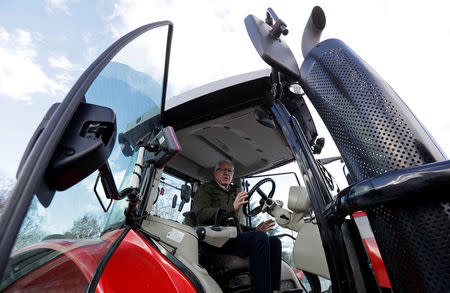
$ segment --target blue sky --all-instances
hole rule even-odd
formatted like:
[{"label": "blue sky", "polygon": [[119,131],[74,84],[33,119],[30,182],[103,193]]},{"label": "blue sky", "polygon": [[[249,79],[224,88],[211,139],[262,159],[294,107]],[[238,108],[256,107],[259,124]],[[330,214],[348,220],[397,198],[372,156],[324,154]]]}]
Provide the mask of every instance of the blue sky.
[{"label": "blue sky", "polygon": [[[0,136],[3,141],[0,154],[0,176],[13,177],[28,140],[51,104],[62,100],[72,85],[90,63],[115,40],[125,33],[143,24],[155,21],[169,19],[175,23],[171,68],[169,77],[170,95],[225,77],[267,67],[258,57],[248,38],[243,22],[244,17],[251,13],[263,18],[265,9],[271,5],[288,26],[290,33],[286,39],[295,53],[299,64],[303,59],[300,52],[300,37],[309,13],[314,5],[321,5],[327,16],[327,26],[323,34],[323,39],[333,37],[342,39],[375,69],[394,89],[429,130],[446,152],[450,153],[450,120],[447,114],[450,102],[450,95],[446,90],[450,58],[447,54],[450,50],[450,22],[447,15],[449,8],[445,1],[410,2],[405,1],[348,1],[339,4],[334,1],[179,1],[129,1],[37,0],[33,1],[0,1]],[[337,154],[329,143],[324,150],[324,156]]]},{"label": "blue sky", "polygon": [[113,39],[111,34],[105,24],[105,19],[112,13],[113,7],[106,1],[89,2],[41,1],[1,1],[0,6],[0,98],[1,105],[0,114],[0,134],[3,138],[2,153],[0,157],[0,175],[12,177],[28,141],[42,117],[51,105],[62,100],[74,82],[86,67],[91,63],[98,53],[111,43]]}]

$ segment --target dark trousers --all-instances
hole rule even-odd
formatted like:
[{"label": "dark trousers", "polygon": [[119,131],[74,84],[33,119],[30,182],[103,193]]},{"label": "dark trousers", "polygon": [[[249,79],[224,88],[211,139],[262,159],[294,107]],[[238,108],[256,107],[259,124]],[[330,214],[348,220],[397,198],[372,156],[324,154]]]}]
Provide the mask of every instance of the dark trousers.
[{"label": "dark trousers", "polygon": [[271,292],[274,290],[280,290],[281,276],[281,242],[277,237],[269,236],[264,231],[252,231],[246,232],[238,233],[237,238],[229,241],[223,248],[226,252],[237,256],[244,257],[249,256],[250,260],[250,274],[253,292],[262,293]]}]

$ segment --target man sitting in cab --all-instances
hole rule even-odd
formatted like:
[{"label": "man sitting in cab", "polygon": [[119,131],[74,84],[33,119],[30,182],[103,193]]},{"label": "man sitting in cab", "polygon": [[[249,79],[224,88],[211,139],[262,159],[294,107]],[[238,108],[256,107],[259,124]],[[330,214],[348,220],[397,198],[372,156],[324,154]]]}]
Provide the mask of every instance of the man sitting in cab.
[{"label": "man sitting in cab", "polygon": [[250,275],[253,292],[263,293],[268,292],[275,292],[280,290],[281,277],[281,241],[276,237],[267,235],[266,232],[271,231],[274,225],[274,220],[263,221],[255,228],[244,226],[239,223],[237,213],[242,205],[247,203],[247,192],[243,191],[238,193],[238,189],[231,182],[233,178],[234,170],[233,165],[229,160],[217,162],[214,172],[215,181],[208,182],[200,186],[197,191],[195,197],[194,211],[196,215],[197,225],[210,225],[214,223],[215,218],[218,208],[226,210],[223,219],[233,218],[231,225],[235,225],[238,231],[237,238],[232,239],[227,242],[222,249],[226,253],[242,257],[249,256],[250,262]]}]

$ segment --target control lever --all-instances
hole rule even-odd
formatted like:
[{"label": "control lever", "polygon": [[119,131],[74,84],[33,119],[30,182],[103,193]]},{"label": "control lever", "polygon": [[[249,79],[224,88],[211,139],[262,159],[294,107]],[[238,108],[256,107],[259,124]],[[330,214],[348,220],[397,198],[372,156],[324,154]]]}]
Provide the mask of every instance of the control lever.
[{"label": "control lever", "polygon": [[226,210],[222,208],[218,208],[215,216],[215,220],[214,224],[211,228],[212,230],[217,231],[221,231],[220,224],[221,219],[226,212]]},{"label": "control lever", "polygon": [[184,204],[189,202],[191,197],[192,189],[188,184],[185,184],[181,186],[181,195],[180,193],[181,201],[178,210],[180,212],[181,212],[184,206]]},{"label": "control lever", "polygon": [[173,210],[176,206],[177,202],[177,196],[175,193],[172,199],[172,208]]},{"label": "control lever", "polygon": [[187,202],[183,200],[185,199],[182,199],[179,205],[178,212],[181,212],[183,208],[185,203]]}]

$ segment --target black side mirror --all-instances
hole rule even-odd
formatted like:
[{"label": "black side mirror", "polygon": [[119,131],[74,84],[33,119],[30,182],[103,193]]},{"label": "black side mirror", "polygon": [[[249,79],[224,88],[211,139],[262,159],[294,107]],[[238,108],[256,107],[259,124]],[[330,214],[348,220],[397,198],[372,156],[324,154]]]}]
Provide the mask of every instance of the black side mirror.
[{"label": "black side mirror", "polygon": [[114,146],[116,135],[116,117],[114,111],[109,108],[92,104],[81,103],[72,119],[67,127],[63,136],[57,147],[48,167],[45,174],[45,186],[41,186],[37,195],[42,204],[46,206],[50,203],[55,190],[62,191],[67,189],[79,182],[104,165],[111,153]]}]

